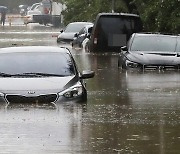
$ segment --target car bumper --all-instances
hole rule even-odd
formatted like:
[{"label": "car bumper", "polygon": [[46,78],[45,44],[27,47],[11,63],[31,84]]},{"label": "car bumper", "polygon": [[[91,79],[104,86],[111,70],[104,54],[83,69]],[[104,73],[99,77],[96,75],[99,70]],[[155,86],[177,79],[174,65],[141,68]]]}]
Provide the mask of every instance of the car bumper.
[{"label": "car bumper", "polygon": [[71,98],[65,98],[64,96],[60,96],[57,94],[51,94],[41,95],[33,97],[24,96],[20,95],[11,95],[7,94],[9,95],[0,96],[0,105],[3,106],[7,106],[15,104],[30,105],[34,104],[43,105],[49,105],[54,104],[54,105],[63,103],[68,102],[81,102],[86,101],[87,97],[86,94],[84,94],[80,96]]},{"label": "car bumper", "polygon": [[70,39],[67,39],[57,38],[57,43],[70,43],[74,40]]}]

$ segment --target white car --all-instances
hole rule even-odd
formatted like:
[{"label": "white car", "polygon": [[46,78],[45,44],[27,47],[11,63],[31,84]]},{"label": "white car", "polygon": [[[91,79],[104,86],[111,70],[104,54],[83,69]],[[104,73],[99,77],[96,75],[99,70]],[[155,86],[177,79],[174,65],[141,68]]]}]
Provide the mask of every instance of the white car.
[{"label": "white car", "polygon": [[33,19],[33,15],[41,15],[42,14],[41,10],[42,6],[41,3],[36,3],[32,5],[29,11],[27,11],[26,20],[24,22],[25,24],[29,23],[33,23],[34,22]]},{"label": "white car", "polygon": [[21,104],[32,104],[36,103],[41,104],[54,104],[71,101],[75,102],[78,101],[86,101],[87,95],[85,84],[83,80],[88,78],[92,78],[94,75],[94,71],[83,71],[81,74],[77,69],[75,61],[72,55],[68,49],[63,47],[37,46],[25,46],[23,47],[17,47],[1,48],[0,51],[0,104],[7,104],[7,105],[16,103]]}]

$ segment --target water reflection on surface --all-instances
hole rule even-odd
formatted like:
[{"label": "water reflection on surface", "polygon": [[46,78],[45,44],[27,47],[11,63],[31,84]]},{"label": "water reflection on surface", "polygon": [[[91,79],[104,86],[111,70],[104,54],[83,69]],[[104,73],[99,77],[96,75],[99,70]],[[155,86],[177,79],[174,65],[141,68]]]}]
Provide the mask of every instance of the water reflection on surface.
[{"label": "water reflection on surface", "polygon": [[27,26],[20,26],[14,25],[16,26],[10,26],[0,27],[0,47],[7,47],[17,45],[26,45],[24,46],[33,45],[55,45],[57,44],[55,40],[57,39],[54,37],[53,36],[57,34],[59,34],[59,29],[57,29],[49,27],[41,26],[37,24],[31,24]]},{"label": "water reflection on surface", "polygon": [[[180,79],[178,71],[155,71],[141,72],[123,71],[117,67],[118,53],[88,53],[83,50],[72,49],[70,45],[58,44],[58,46],[65,46],[70,49],[77,63],[79,70],[91,69],[95,71],[95,78],[87,80],[88,100],[84,104],[68,103],[57,104],[54,106],[24,106],[15,104],[6,108],[2,104],[0,108],[0,120],[1,124],[0,135],[0,152],[9,153],[101,153],[151,153],[179,153],[180,133],[179,134],[180,126],[180,94]],[[36,25],[29,27],[5,27],[6,29],[0,28],[0,47],[11,46],[13,43],[27,45],[57,45],[56,40],[52,35],[58,33],[60,29],[54,29],[50,27],[44,27]]]},{"label": "water reflection on surface", "polygon": [[86,54],[86,58],[84,56],[82,61],[80,55],[76,55],[78,62],[87,61],[90,65],[86,68],[92,68],[97,73],[93,80],[88,81],[89,97],[88,102],[87,114],[85,118],[86,129],[90,131],[90,136],[87,141],[88,145],[93,152],[105,152],[110,153],[114,152],[127,153],[166,153],[173,152],[178,153],[179,134],[178,130],[180,121],[179,108],[180,110],[179,95],[179,80],[180,82],[179,72],[174,71],[166,72],[153,71],[145,72],[135,72],[123,71],[117,68],[117,54]]},{"label": "water reflection on surface", "polygon": [[[84,111],[84,107],[80,104],[59,104],[58,108],[45,107],[41,106],[34,106],[17,107],[15,104],[9,108],[5,110],[1,110],[0,115],[1,127],[0,131],[1,137],[1,151],[8,153],[14,151],[13,153],[44,153],[70,153],[79,149],[81,135],[79,135],[81,128],[81,123],[80,119],[82,118],[82,112]],[[30,151],[27,149],[31,149]]]}]

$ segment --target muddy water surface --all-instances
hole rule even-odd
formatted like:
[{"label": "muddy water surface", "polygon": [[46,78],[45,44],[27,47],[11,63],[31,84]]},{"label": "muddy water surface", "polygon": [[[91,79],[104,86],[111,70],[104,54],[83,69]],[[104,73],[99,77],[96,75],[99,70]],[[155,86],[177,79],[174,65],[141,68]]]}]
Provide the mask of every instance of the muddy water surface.
[{"label": "muddy water surface", "polygon": [[95,70],[96,76],[92,79],[87,80],[88,98],[87,102],[80,104],[72,103],[63,103],[56,106],[43,106],[16,104],[6,107],[2,103],[0,107],[0,153],[40,153],[44,154],[55,153],[104,153],[117,153],[122,154],[137,153],[141,154],[148,153],[150,154],[155,153],[159,154],[172,153],[180,153],[180,86],[180,72],[176,71],[157,71],[141,72],[123,71],[117,67],[118,53],[88,53],[80,49],[72,49],[70,45],[57,45],[55,35],[59,33],[59,29],[37,25],[38,24],[31,24],[27,26],[19,25],[0,27],[0,48],[5,47],[19,45],[41,45],[66,46],[71,50],[80,71],[88,69]]}]

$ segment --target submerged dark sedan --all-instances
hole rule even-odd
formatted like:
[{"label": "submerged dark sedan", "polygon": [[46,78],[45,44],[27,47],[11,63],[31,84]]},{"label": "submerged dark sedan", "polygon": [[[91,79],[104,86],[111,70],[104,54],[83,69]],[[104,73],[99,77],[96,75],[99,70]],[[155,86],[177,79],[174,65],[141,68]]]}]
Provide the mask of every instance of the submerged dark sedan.
[{"label": "submerged dark sedan", "polygon": [[71,43],[73,41],[74,35],[80,31],[84,26],[88,25],[92,25],[92,23],[90,22],[71,22],[73,23],[69,23],[66,27],[65,30],[61,30],[60,32],[62,32],[58,35],[57,39],[57,43]]},{"label": "submerged dark sedan", "polygon": [[53,104],[65,101],[79,101],[86,100],[87,94],[83,79],[91,78],[95,75],[93,71],[84,71],[81,73],[78,71],[73,57],[70,52],[67,48],[52,47],[44,46],[31,46],[27,47],[18,47],[0,48],[0,53],[0,103],[4,103],[8,104],[13,103],[43,103],[41,104],[53,103]]},{"label": "submerged dark sedan", "polygon": [[118,62],[118,66],[126,69],[131,68],[152,69],[180,69],[180,36],[178,35],[155,34],[147,33],[134,33],[131,37],[128,43],[127,48],[126,46],[121,48],[121,51],[120,56]]}]

